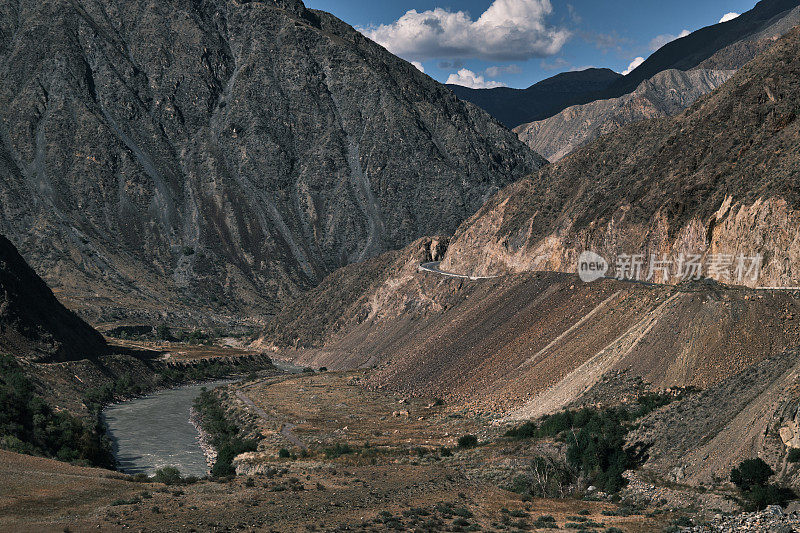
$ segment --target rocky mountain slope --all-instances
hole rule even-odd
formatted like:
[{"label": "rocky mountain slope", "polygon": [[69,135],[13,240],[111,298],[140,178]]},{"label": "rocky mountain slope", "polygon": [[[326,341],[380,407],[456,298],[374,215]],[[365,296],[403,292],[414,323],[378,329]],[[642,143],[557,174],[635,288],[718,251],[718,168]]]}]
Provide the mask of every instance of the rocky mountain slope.
[{"label": "rocky mountain slope", "polygon": [[[716,89],[736,71],[748,62],[763,53],[781,36],[800,23],[800,6],[790,10],[782,12],[753,27],[749,26],[737,41],[722,48],[690,70],[675,68],[660,71],[651,78],[642,81],[633,92],[614,98],[601,98],[584,105],[572,106],[551,117],[538,121],[518,126],[515,130],[523,141],[553,162],[557,161],[578,148],[604,134],[610,133],[624,125],[652,118],[673,116],[687,108],[698,98]],[[763,12],[770,3],[763,3],[755,12]],[[681,50],[686,52],[686,47],[679,47],[673,54],[677,58]],[[695,64],[682,62],[675,63],[680,67]],[[697,32],[705,35],[707,28]],[[776,3],[772,10],[780,10]],[[752,12],[743,16],[752,17]]]},{"label": "rocky mountain slope", "polygon": [[[798,175],[800,136],[797,114],[800,101],[800,28],[778,41],[769,51],[743,68],[729,82],[676,118],[641,122],[603,137],[558,163],[500,192],[457,232],[443,264],[445,269],[462,268],[474,273],[546,269],[575,272],[578,254],[590,248],[612,261],[622,253],[677,257],[681,254],[697,254],[706,263],[716,255],[762,257],[757,269],[740,282],[753,286],[800,286],[798,266]],[[662,281],[675,282],[674,275]]]},{"label": "rocky mountain slope", "polygon": [[365,385],[406,397],[441,397],[447,405],[496,419],[498,423],[514,423],[582,405],[601,407],[633,402],[643,392],[691,389],[699,391],[647,417],[629,438],[629,444],[645,451],[645,471],[659,480],[696,485],[726,478],[732,466],[749,457],[762,457],[784,476],[795,480],[800,473],[786,462],[787,446],[800,446],[796,353],[791,350],[800,344],[800,291],[761,291],[704,281],[674,286],[624,282],[608,279],[587,285],[570,273],[523,273],[473,281],[417,271],[420,263],[441,255],[447,240],[423,239],[404,250],[340,269],[281,313],[259,343],[276,351],[275,356],[299,364],[332,369],[365,369]]},{"label": "rocky mountain slope", "polygon": [[793,295],[731,288],[713,283],[699,283],[672,287],[606,280],[592,284],[582,283],[575,275],[554,273],[511,274],[492,279],[472,281],[417,271],[419,264],[440,253],[447,241],[424,239],[401,251],[339,270],[284,311],[267,330],[260,344],[279,350],[279,357],[289,357],[300,363],[336,369],[377,367],[370,377],[372,385],[413,394],[432,394],[512,419],[526,419],[553,412],[569,405],[611,373],[628,372],[657,388],[692,386],[704,389],[800,342],[800,305]]},{"label": "rocky mountain slope", "polygon": [[501,88],[489,89],[476,89],[455,85],[447,85],[459,98],[479,106],[508,127],[514,128],[522,124],[550,117],[566,107],[591,101],[596,98],[596,94],[607,88],[611,84],[623,76],[609,69],[590,68],[582,71],[561,73],[537,83],[526,89]]},{"label": "rocky mountain slope", "polygon": [[572,106],[552,117],[539,121],[521,125],[514,130],[525,143],[552,162],[558,161],[576,149],[604,134],[610,133],[625,125],[647,119],[671,116],[684,110],[700,97],[719,87],[734,74],[734,70],[703,70],[687,71],[667,70],[642,83],[633,93],[614,99],[596,101],[583,105]]},{"label": "rocky mountain slope", "polygon": [[102,336],[59,302],[44,282],[26,263],[6,237],[0,236],[0,352],[22,359],[40,361],[61,361],[94,358],[107,352],[106,342]]},{"label": "rocky mountain slope", "polygon": [[451,92],[329,14],[306,9],[299,0],[240,2],[229,0],[147,2],[143,0],[26,2],[0,1],[0,228],[69,304],[96,322],[127,318],[149,323],[213,316],[229,324],[238,316],[269,313],[338,267],[407,244],[421,235],[452,231],[496,190],[539,167],[544,162],[480,109],[456,99]]}]

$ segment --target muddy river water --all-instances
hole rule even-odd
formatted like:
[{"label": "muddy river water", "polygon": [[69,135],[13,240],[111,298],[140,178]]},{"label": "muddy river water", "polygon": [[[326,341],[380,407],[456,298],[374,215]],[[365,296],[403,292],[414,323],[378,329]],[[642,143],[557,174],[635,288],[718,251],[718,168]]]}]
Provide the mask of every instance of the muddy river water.
[{"label": "muddy river water", "polygon": [[228,380],[201,384],[194,384],[157,392],[143,397],[109,406],[103,411],[103,417],[114,446],[114,453],[121,471],[130,474],[144,473],[152,476],[157,469],[167,466],[173,466],[179,469],[183,475],[201,477],[209,473],[205,456],[199,444],[197,431],[190,421],[190,411],[194,401],[205,388],[209,389],[232,382]]}]

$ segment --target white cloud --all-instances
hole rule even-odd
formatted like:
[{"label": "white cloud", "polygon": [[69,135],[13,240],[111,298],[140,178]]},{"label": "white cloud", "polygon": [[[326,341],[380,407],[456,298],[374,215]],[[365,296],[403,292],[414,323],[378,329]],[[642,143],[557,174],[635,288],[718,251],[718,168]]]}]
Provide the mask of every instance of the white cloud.
[{"label": "white cloud", "polygon": [[497,81],[486,81],[484,76],[478,75],[472,71],[467,69],[460,69],[457,74],[451,74],[446,82],[448,84],[459,85],[475,89],[483,89],[490,88],[505,87],[505,84]]},{"label": "white cloud", "polygon": [[684,29],[681,33],[677,35],[669,34],[665,34],[659,35],[652,39],[649,45],[651,51],[655,51],[659,49],[670,42],[683,37],[690,35],[691,31]]},{"label": "white cloud", "polygon": [[628,75],[645,61],[646,60],[642,57],[636,57],[629,65],[627,69],[621,73],[624,75]]},{"label": "white cloud", "polygon": [[423,73],[425,73],[425,71],[424,67],[422,63],[417,61],[411,61],[411,64],[417,68],[417,69]]},{"label": "white cloud", "polygon": [[738,17],[740,16],[740,13],[731,12],[726,14],[720,19],[719,23],[724,23],[733,20]]},{"label": "white cloud", "polygon": [[559,52],[571,34],[568,30],[549,26],[545,19],[554,11],[549,0],[495,0],[476,21],[465,11],[454,12],[441,8],[421,12],[410,10],[394,23],[359,29],[367,36],[385,47],[393,53],[402,57],[418,60],[434,58],[476,58],[502,61],[525,60],[534,57],[547,57]]},{"label": "white cloud", "polygon": [[512,64],[510,65],[498,66],[494,66],[487,68],[485,72],[487,76],[492,77],[498,77],[505,74],[518,74],[522,72],[522,69],[518,65]]}]

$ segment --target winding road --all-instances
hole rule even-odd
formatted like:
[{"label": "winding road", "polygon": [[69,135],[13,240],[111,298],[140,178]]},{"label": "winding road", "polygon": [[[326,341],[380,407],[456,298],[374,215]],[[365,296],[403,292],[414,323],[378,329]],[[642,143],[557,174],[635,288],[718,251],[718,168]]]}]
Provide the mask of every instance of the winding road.
[{"label": "winding road", "polygon": [[439,267],[442,262],[438,261],[436,262],[430,262],[421,264],[418,268],[418,271],[424,271],[433,273],[448,277],[473,280],[492,279],[499,277],[500,276],[473,276],[454,273],[442,270]]}]

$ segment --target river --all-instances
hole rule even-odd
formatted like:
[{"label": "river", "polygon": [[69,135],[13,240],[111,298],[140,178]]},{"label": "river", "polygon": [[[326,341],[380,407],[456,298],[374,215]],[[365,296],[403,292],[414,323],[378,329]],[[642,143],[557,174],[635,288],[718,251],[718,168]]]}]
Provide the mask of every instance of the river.
[{"label": "river", "polygon": [[144,397],[108,406],[102,413],[120,470],[128,474],[144,473],[152,476],[157,469],[167,466],[174,466],[185,476],[204,477],[209,471],[205,456],[199,444],[197,430],[189,420],[191,407],[203,388],[210,389],[233,382],[230,379],[207,383],[189,385],[157,392]]}]

